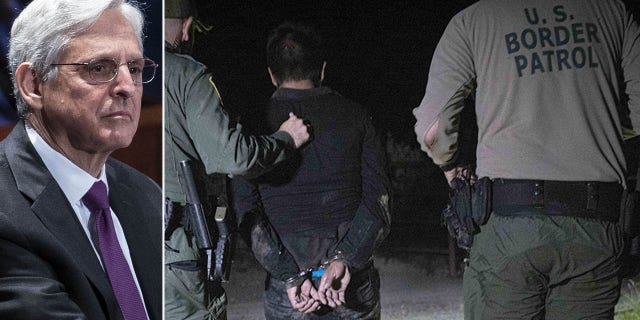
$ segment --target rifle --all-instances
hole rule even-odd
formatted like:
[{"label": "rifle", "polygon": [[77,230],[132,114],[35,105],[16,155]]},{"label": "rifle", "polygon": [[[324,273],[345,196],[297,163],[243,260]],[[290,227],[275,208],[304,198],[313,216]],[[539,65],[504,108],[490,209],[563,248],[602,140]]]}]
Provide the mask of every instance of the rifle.
[{"label": "rifle", "polygon": [[218,239],[215,248],[211,239],[206,216],[198,195],[189,160],[185,160],[180,162],[181,167],[184,178],[187,198],[187,210],[189,224],[195,237],[197,249],[205,251],[206,257],[206,277],[208,281],[212,281],[217,280],[226,283],[229,279],[231,264],[231,245],[232,237],[227,226],[227,207],[217,207],[214,217],[218,231]]},{"label": "rifle", "polygon": [[213,247],[203,207],[198,195],[189,160],[183,160],[180,163],[184,180],[185,181],[184,185],[187,201],[185,209],[189,223],[189,227],[193,233],[196,240],[196,245],[199,250],[203,250],[206,255],[206,262],[207,266],[206,273],[206,280],[210,281],[214,280],[212,272]]}]

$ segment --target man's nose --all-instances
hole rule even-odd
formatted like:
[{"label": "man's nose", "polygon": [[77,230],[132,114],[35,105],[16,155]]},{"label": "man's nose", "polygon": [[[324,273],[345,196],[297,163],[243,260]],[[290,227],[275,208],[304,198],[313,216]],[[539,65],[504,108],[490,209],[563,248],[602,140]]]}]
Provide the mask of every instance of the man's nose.
[{"label": "man's nose", "polygon": [[116,84],[116,92],[118,95],[122,95],[126,98],[131,97],[135,92],[137,86],[129,70],[128,65],[125,63],[118,66],[118,71],[115,79],[114,80]]}]

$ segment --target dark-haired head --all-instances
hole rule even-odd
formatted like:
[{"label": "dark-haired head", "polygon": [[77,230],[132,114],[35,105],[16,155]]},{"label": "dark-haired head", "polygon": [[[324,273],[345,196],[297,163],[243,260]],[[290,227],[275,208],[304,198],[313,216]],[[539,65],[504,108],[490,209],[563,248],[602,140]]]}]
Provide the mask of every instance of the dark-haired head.
[{"label": "dark-haired head", "polygon": [[313,27],[307,25],[291,23],[287,22],[272,30],[267,43],[267,63],[273,77],[278,84],[289,81],[295,81],[310,80],[318,87],[322,79],[322,73],[325,60],[321,36]]}]

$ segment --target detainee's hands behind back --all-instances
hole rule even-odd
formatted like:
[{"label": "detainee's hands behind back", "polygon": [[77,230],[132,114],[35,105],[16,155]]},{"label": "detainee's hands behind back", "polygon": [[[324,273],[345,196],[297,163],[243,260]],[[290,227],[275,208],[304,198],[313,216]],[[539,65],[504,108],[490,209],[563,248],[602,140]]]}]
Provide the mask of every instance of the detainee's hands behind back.
[{"label": "detainee's hands behind back", "polygon": [[310,136],[307,125],[299,118],[294,114],[290,111],[289,117],[286,121],[281,124],[279,130],[287,132],[294,140],[295,148],[298,148],[308,141]]},{"label": "detainee's hands behind back", "polygon": [[287,295],[291,304],[293,308],[303,313],[310,313],[317,310],[319,308],[320,304],[319,296],[317,291],[310,280],[306,279],[301,285],[290,288],[287,289]]},{"label": "detainee's hands behind back", "polygon": [[345,303],[345,291],[351,279],[350,271],[343,261],[335,260],[330,263],[321,279],[318,292],[322,303],[334,308]]}]

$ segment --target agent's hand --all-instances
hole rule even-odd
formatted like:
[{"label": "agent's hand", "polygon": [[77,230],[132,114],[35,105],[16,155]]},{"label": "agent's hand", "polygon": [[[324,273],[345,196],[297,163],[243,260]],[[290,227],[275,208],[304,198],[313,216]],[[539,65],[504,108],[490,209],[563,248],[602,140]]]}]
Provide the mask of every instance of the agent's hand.
[{"label": "agent's hand", "polygon": [[[445,171],[444,174],[447,180],[449,185],[452,187],[452,183],[453,179],[457,177],[460,178],[464,178],[468,176],[469,174],[468,169],[469,171],[468,167],[461,166],[463,167],[456,167],[448,171]],[[472,186],[474,184],[476,179],[474,175],[471,175],[470,179],[472,180],[470,182]]]},{"label": "agent's hand", "polygon": [[452,180],[457,177],[461,177],[462,175],[462,168],[460,167],[456,167],[452,169],[444,172],[445,177],[450,187],[451,185],[452,187]]},{"label": "agent's hand", "polygon": [[317,290],[313,286],[312,282],[307,278],[300,286],[294,287],[287,289],[287,295],[291,304],[293,308],[303,313],[310,313],[319,309],[320,305],[319,296]]},{"label": "agent's hand", "polygon": [[294,115],[291,111],[289,114],[289,119],[282,123],[279,129],[280,131],[284,131],[288,133],[292,137],[294,141],[295,148],[298,148],[308,141],[310,136],[308,127],[303,121],[303,120]]},{"label": "agent's hand", "polygon": [[334,308],[345,303],[345,292],[350,281],[351,277],[348,267],[340,260],[336,260],[330,263],[321,279],[318,292],[322,303]]}]

